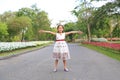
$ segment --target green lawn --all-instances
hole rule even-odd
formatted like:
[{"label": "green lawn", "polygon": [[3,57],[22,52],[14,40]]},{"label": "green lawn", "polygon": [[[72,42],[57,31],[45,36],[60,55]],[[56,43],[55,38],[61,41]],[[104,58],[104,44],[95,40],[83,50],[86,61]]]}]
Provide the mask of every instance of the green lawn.
[{"label": "green lawn", "polygon": [[120,43],[120,41],[110,41],[108,42],[115,43]]},{"label": "green lawn", "polygon": [[86,44],[80,44],[83,46],[96,51],[103,54],[108,56],[112,58],[120,61],[120,51],[117,51],[105,48],[101,47],[98,47]]}]

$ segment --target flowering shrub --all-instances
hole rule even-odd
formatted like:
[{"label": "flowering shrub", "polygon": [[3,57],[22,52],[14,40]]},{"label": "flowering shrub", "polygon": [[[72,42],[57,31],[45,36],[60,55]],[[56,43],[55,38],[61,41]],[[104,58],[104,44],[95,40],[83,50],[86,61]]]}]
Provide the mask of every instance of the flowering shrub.
[{"label": "flowering shrub", "polygon": [[96,42],[107,42],[107,39],[103,38],[92,38],[91,41]]},{"label": "flowering shrub", "polygon": [[96,46],[99,46],[112,49],[120,51],[120,44],[118,43],[114,43],[102,42],[83,42],[83,44],[88,44]]},{"label": "flowering shrub", "polygon": [[22,48],[30,47],[34,47],[40,45],[51,42],[49,41],[33,41],[31,42],[0,42],[0,52],[10,51]]}]

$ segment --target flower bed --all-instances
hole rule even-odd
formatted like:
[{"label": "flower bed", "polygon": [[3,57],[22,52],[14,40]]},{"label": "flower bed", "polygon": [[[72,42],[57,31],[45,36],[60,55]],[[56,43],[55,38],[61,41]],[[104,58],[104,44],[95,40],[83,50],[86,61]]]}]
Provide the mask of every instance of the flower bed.
[{"label": "flower bed", "polygon": [[37,46],[51,42],[49,41],[33,41],[31,42],[0,42],[0,52],[12,51],[13,50],[24,48],[29,47],[33,47]]},{"label": "flower bed", "polygon": [[119,43],[115,43],[103,42],[83,42],[83,44],[88,44],[96,46],[98,46],[111,49],[115,50],[120,51],[120,44]]}]

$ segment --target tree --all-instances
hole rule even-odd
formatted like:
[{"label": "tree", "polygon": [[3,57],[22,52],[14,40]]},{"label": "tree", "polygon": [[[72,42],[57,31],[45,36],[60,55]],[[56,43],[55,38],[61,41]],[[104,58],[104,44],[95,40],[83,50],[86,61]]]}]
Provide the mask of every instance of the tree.
[{"label": "tree", "polygon": [[38,13],[34,21],[32,22],[34,23],[33,26],[34,31],[36,35],[35,36],[37,40],[40,39],[41,40],[45,40],[47,38],[46,35],[47,34],[41,34],[43,35],[39,34],[38,35],[38,31],[41,29],[48,30],[50,30],[50,20],[48,18],[48,14],[44,11],[42,11]]},{"label": "tree", "polygon": [[[38,39],[43,40],[47,38],[48,37],[45,37],[46,34],[41,35],[39,34],[38,33],[39,28],[40,29],[44,29],[49,30],[50,28],[50,20],[48,19],[48,15],[45,11],[41,11],[41,10],[37,8],[36,4],[31,6],[33,8],[22,8],[18,11],[16,15],[19,16],[25,16],[29,17],[32,21],[32,28],[31,28],[33,32],[33,37],[34,35],[33,40],[40,40]],[[27,36],[26,37],[27,39]]]},{"label": "tree", "polygon": [[33,20],[33,19],[36,15],[35,11],[33,9],[29,8],[23,8],[19,9],[19,10],[16,14],[16,16],[21,17],[22,16],[26,16]]},{"label": "tree", "polygon": [[[103,6],[97,9],[93,14],[94,17],[92,17],[92,25],[91,23],[93,30],[92,28],[92,32],[94,32],[94,34],[99,33],[97,32],[101,33],[96,35],[101,35],[105,37],[111,37],[112,39],[112,34],[114,33],[115,35],[116,31],[115,30],[116,28],[118,32],[119,31],[118,28],[119,30],[118,26],[117,29],[116,26],[120,24],[119,21],[120,12],[119,11],[120,8],[117,1],[117,4],[116,1],[114,2],[110,2]],[[101,30],[101,32],[100,32],[97,30]]]},{"label": "tree", "polygon": [[5,24],[8,20],[12,20],[11,19],[16,17],[15,12],[7,11],[9,12],[5,12],[1,15],[0,16],[0,20],[1,22],[5,22]]},{"label": "tree", "polygon": [[[75,30],[75,23],[69,22],[70,23],[66,23],[64,26],[64,31],[67,32]],[[73,35],[74,35],[76,34],[71,34],[67,36],[67,40],[69,41],[73,41]]]},{"label": "tree", "polygon": [[[80,1],[81,3],[77,6],[75,8],[72,12],[78,19],[78,22],[77,23],[82,25],[82,27],[87,27],[85,28],[81,28],[87,31],[84,32],[86,32],[88,41],[92,40],[91,39],[91,34],[90,27],[90,23],[89,19],[93,10],[93,8],[91,6],[91,2],[86,0],[80,0]],[[82,21],[81,22],[81,20],[82,20]],[[78,0],[78,1],[79,1],[79,0]]]},{"label": "tree", "polygon": [[4,41],[6,36],[8,35],[8,30],[7,32],[8,29],[6,24],[1,22],[0,23],[0,41]]},{"label": "tree", "polygon": [[[16,35],[20,34],[24,34],[24,33],[27,27],[28,29],[31,25],[31,19],[27,17],[23,16],[22,17],[18,17],[14,18],[9,21],[8,21],[7,25],[8,23],[8,30],[10,38],[10,39],[14,37]],[[22,38],[23,40],[23,35]]]}]

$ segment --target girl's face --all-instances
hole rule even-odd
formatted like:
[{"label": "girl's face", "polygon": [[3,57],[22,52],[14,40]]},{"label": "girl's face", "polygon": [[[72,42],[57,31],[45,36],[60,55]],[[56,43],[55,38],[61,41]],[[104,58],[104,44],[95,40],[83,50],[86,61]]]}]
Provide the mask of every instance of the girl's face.
[{"label": "girl's face", "polygon": [[59,26],[57,29],[59,33],[62,33],[64,29],[63,30],[63,26]]}]

